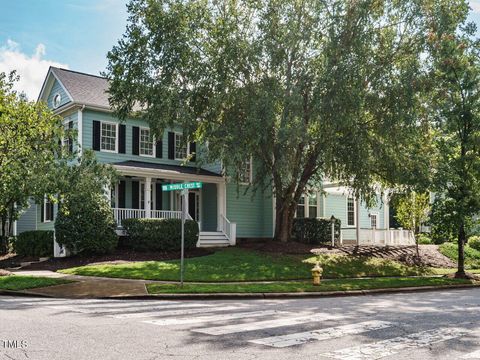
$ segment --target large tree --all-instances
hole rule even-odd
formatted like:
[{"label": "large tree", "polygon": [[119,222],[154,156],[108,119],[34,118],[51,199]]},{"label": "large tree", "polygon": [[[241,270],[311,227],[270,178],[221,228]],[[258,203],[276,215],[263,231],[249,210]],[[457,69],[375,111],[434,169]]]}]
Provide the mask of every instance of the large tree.
[{"label": "large tree", "polygon": [[442,202],[445,216],[448,216],[448,224],[455,224],[458,244],[458,264],[457,277],[465,277],[464,258],[464,245],[466,241],[466,227],[480,211],[480,43],[476,37],[476,25],[465,23],[469,9],[465,2],[457,1],[463,5],[453,12],[448,6],[449,1],[440,1],[430,12],[431,19],[430,23],[429,40],[431,59],[432,99],[432,113],[437,135],[437,145],[439,153],[438,165],[436,171],[436,189]]},{"label": "large tree", "polygon": [[0,72],[0,223],[0,253],[7,251],[8,237],[11,232],[11,226],[23,209],[28,206],[28,199],[33,196],[39,201],[47,194],[54,194],[58,164],[71,156],[62,145],[62,139],[67,136],[61,118],[53,114],[43,102],[28,102],[25,97],[12,90],[16,77],[14,73],[7,75]]},{"label": "large tree", "polygon": [[252,190],[271,186],[276,200],[276,220],[275,238],[282,241],[289,240],[297,203],[307,187],[329,178],[351,186],[357,194],[369,201],[374,190],[374,182],[407,182],[426,174],[416,167],[426,156],[423,136],[428,132],[418,115],[420,99],[418,92],[422,87],[422,53],[424,49],[425,11],[434,1],[402,0],[238,0],[234,1],[192,0],[132,0],[128,6],[129,20],[125,35],[108,54],[109,63],[106,74],[110,80],[110,102],[120,117],[126,118],[135,108],[157,133],[177,124],[182,127],[187,139],[208,143],[208,161],[221,159],[230,178],[239,181],[246,160],[252,155],[255,165]]}]

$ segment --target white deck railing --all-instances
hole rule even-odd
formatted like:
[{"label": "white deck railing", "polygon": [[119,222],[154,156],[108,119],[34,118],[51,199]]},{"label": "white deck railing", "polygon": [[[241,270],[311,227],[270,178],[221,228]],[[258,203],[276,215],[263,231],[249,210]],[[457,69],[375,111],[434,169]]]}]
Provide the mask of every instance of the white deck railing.
[{"label": "white deck railing", "polygon": [[357,244],[363,246],[373,245],[380,246],[406,246],[415,245],[415,239],[412,231],[401,229],[381,229],[361,228],[359,240],[357,243],[356,234],[356,230],[353,226],[348,228],[342,228],[340,234],[340,246],[344,244]]},{"label": "white deck railing", "polygon": [[236,223],[232,223],[223,215],[221,215],[221,224],[220,229],[225,235],[229,240],[230,245],[234,246],[236,243]]},{"label": "white deck railing", "polygon": [[414,245],[415,241],[412,231],[401,229],[360,229],[360,238],[358,244],[361,245],[381,245],[385,246]]},{"label": "white deck railing", "polygon": [[113,208],[114,218],[116,222],[118,227],[122,227],[122,221],[126,219],[137,218],[153,218],[170,219],[174,218],[178,219],[181,218],[181,211],[156,210],[150,210],[149,214],[147,214],[147,211],[143,209],[116,208],[115,208]]}]

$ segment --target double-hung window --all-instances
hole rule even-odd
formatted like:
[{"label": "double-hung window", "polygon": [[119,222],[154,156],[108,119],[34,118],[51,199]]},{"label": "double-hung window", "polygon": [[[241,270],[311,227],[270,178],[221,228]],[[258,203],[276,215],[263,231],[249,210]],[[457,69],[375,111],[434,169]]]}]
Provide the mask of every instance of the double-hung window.
[{"label": "double-hung window", "polygon": [[250,157],[249,159],[244,162],[243,166],[239,175],[240,184],[241,183],[246,184],[250,184],[252,181],[252,158]]},{"label": "double-hung window", "polygon": [[348,197],[347,200],[347,226],[355,226],[355,212],[356,208],[355,203],[355,199],[352,197]]},{"label": "double-hung window", "polygon": [[154,156],[154,144],[153,137],[152,137],[150,129],[146,128],[140,128],[140,143],[139,141],[140,149],[140,155],[145,156]]},{"label": "double-hung window", "polygon": [[305,195],[302,195],[297,205],[296,217],[299,218],[304,218],[305,216]]},{"label": "double-hung window", "polygon": [[371,213],[370,216],[371,228],[373,229],[377,229],[378,227],[378,214],[376,213]]},{"label": "double-hung window", "polygon": [[117,128],[117,124],[113,123],[101,122],[101,151],[117,152],[117,136],[118,135]]},{"label": "double-hung window", "polygon": [[178,160],[184,160],[188,155],[188,148],[187,143],[183,141],[183,134],[177,133],[175,133],[175,159]]},{"label": "double-hung window", "polygon": [[43,206],[43,215],[42,222],[49,222],[53,221],[54,213],[54,208],[53,201],[52,203],[48,196],[45,196],[44,199],[42,206]]},{"label": "double-hung window", "polygon": [[314,193],[308,196],[308,205],[309,203],[308,209],[309,207],[308,216],[310,218],[317,218],[317,195],[318,194]]}]

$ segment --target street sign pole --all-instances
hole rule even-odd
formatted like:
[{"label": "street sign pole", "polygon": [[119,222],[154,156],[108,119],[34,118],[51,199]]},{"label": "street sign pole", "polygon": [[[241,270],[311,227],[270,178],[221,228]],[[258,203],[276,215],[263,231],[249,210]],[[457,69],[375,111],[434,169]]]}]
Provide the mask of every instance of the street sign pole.
[{"label": "street sign pole", "polygon": [[189,182],[191,183],[186,183],[168,184],[162,185],[162,191],[176,191],[181,190],[181,209],[182,207],[181,216],[181,253],[180,276],[180,286],[183,287],[184,277],[184,247],[185,237],[184,230],[187,213],[186,214],[186,209],[188,198],[188,189],[199,189],[203,187],[203,182]]},{"label": "street sign pole", "polygon": [[184,241],[185,236],[184,231],[186,215],[186,203],[187,199],[186,198],[188,193],[188,189],[183,189],[181,195],[182,206],[181,221],[181,256],[180,277],[180,286],[183,287],[184,277],[184,245],[185,239]]}]

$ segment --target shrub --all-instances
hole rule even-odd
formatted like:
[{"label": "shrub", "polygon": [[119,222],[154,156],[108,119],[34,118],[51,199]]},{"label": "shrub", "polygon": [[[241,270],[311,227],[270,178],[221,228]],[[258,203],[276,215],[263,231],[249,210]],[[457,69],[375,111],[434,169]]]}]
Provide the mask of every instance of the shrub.
[{"label": "shrub", "polygon": [[308,244],[314,244],[331,243],[332,236],[331,235],[332,220],[334,222],[335,232],[335,242],[339,241],[340,237],[340,231],[341,223],[339,219],[333,218],[298,218],[294,219],[293,230],[293,235],[294,239],[300,242]]},{"label": "shrub", "polygon": [[418,241],[418,244],[433,244],[433,242],[431,238],[428,234],[422,233],[421,233],[416,236],[416,240]]},{"label": "shrub", "polygon": [[17,255],[24,256],[40,257],[53,256],[53,247],[54,231],[44,231],[36,230],[34,231],[27,231],[22,233],[17,236],[13,243],[14,245],[14,249]]},{"label": "shrub", "polygon": [[[135,250],[148,251],[163,251],[167,250],[172,251],[180,250],[181,246],[181,219],[125,219],[122,224],[127,233],[128,238],[125,242],[125,246]],[[185,223],[185,249],[190,249],[195,247],[198,239],[198,224],[194,221],[188,219]]]},{"label": "shrub", "polygon": [[75,253],[104,254],[112,251],[116,248],[118,241],[118,237],[115,232],[116,226],[111,208],[105,196],[101,194],[91,194],[81,193],[70,196],[61,206],[55,221],[56,239],[58,243],[63,245],[69,250]]},{"label": "shrub", "polygon": [[478,251],[480,251],[480,236],[471,236],[468,240],[468,246]]}]

